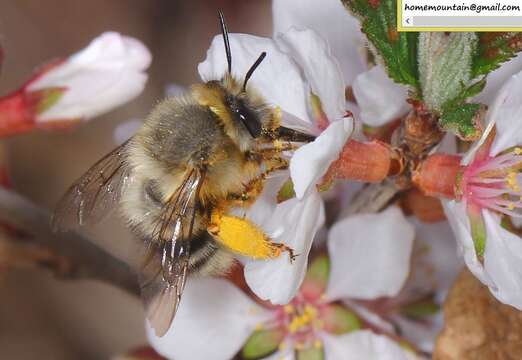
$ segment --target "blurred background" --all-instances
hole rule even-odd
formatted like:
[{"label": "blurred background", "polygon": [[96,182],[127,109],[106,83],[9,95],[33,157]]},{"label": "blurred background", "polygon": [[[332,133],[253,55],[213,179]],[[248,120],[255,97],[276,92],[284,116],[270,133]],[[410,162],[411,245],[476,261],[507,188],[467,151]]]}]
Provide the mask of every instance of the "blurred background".
[{"label": "blurred background", "polygon": [[[267,0],[110,0],[66,0],[1,0],[0,5],[0,41],[5,52],[5,59],[0,76],[0,95],[16,88],[28,78],[34,68],[54,58],[67,56],[87,45],[90,40],[105,31],[112,30],[138,38],[148,46],[153,55],[149,81],[143,94],[135,100],[107,115],[67,132],[52,132],[38,131],[4,140],[10,174],[15,190],[45,208],[52,209],[67,187],[97,160],[115,146],[113,133],[116,126],[131,119],[143,119],[154,104],[164,96],[166,86],[170,84],[189,85],[198,81],[197,64],[203,60],[211,39],[218,33],[217,12],[220,8],[225,14],[230,31],[271,36],[271,2]],[[62,282],[46,272],[29,271],[0,274],[0,346],[3,359],[108,359],[116,354],[145,343],[141,303],[122,291],[103,284],[92,282]],[[110,251],[125,252],[130,236],[118,222],[113,219],[92,230],[90,236],[112,244]]]}]

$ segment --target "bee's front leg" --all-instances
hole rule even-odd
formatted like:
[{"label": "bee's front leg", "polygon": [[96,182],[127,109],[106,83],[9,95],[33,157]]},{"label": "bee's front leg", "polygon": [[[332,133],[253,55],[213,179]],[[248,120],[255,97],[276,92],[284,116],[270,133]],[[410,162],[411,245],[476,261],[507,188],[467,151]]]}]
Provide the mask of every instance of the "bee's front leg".
[{"label": "bee's front leg", "polygon": [[297,256],[291,248],[281,243],[276,243],[252,222],[235,216],[226,215],[221,210],[214,210],[211,216],[211,222],[207,229],[216,241],[224,246],[234,253],[254,259],[271,259],[279,257],[284,252],[288,252],[291,263]]}]

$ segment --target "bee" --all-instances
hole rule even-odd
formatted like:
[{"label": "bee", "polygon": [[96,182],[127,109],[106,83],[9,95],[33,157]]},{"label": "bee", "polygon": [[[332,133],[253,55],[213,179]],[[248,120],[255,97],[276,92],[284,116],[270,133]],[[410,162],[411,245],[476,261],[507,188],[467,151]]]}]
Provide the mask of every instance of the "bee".
[{"label": "bee", "polygon": [[164,335],[173,321],[188,275],[213,275],[225,273],[233,263],[235,254],[264,259],[274,258],[287,251],[293,261],[293,250],[272,240],[248,220],[228,214],[234,208],[248,208],[258,197],[268,176],[276,171],[288,168],[288,161],[282,153],[314,139],[314,137],[280,125],[278,112],[272,108],[248,85],[248,81],[266,56],[265,51],[260,55],[242,79],[232,77],[232,59],[227,28],[221,11],[219,17],[229,71],[221,79],[194,85],[185,96],[165,99],[153,109],[141,128],[133,137],[101,159],[70,187],[58,204],[53,220],[53,228],[63,231],[95,223],[109,213],[112,208],[117,208],[143,246],[142,262],[139,266],[139,281],[148,319],[158,336]]}]

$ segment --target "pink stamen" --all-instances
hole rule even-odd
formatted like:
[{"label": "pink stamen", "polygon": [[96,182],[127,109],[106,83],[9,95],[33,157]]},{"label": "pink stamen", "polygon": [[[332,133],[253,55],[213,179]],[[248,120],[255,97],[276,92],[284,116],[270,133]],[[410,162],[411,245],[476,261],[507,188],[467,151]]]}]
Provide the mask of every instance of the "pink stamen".
[{"label": "pink stamen", "polygon": [[522,164],[521,149],[515,148],[514,150],[496,157],[489,157],[473,160],[468,166],[464,168],[459,186],[460,193],[462,198],[469,203],[477,205],[481,208],[485,208],[511,216],[518,217],[522,217],[522,174],[518,173],[518,170]]}]

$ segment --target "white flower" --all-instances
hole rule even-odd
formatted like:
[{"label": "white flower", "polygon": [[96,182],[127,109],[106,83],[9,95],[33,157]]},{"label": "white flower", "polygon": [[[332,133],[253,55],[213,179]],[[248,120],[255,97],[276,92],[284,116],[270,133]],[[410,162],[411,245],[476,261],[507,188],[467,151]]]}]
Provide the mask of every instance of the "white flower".
[{"label": "white flower", "polygon": [[522,165],[522,149],[517,146],[522,145],[521,117],[522,113],[522,73],[511,77],[499,92],[487,114],[488,126],[480,140],[464,157],[461,163],[464,167],[458,181],[457,187],[460,199],[444,202],[445,211],[458,240],[465,261],[471,272],[487,285],[498,300],[522,310],[522,239],[502,225],[502,216],[522,217],[522,192],[520,188],[522,176],[519,171]]},{"label": "white flower", "polygon": [[36,124],[44,126],[49,123],[71,120],[89,119],[104,113],[131,100],[141,93],[148,77],[145,72],[151,61],[151,56],[147,48],[137,39],[126,37],[114,32],[107,32],[92,41],[87,47],[63,61],[44,71],[26,85],[24,91],[30,93],[44,92],[48,90],[56,90],[55,98],[49,100],[42,112],[37,113]]},{"label": "white flower", "polygon": [[[370,299],[387,295],[397,295],[409,273],[409,258],[413,242],[413,228],[405,219],[397,208],[391,208],[380,214],[355,216],[339,223],[331,230],[329,237],[330,263],[326,256],[319,256],[312,263],[299,293],[288,305],[267,307],[260,306],[231,284],[221,279],[192,279],[188,282],[181,305],[173,325],[164,337],[158,339],[147,324],[147,335],[152,346],[162,355],[170,359],[183,360],[187,359],[194,360],[204,359],[227,360],[242,349],[243,354],[257,355],[266,359],[295,359],[307,352],[324,353],[325,360],[336,360],[348,357],[355,359],[378,359],[403,360],[416,358],[414,354],[401,348],[398,344],[386,337],[361,328],[361,323],[356,314],[339,302],[346,296]],[[364,242],[370,242],[371,246],[364,246]]]},{"label": "white flower", "polygon": [[[297,198],[276,205],[277,185],[273,190],[265,191],[265,200],[259,199],[261,210],[250,209],[247,215],[278,242],[283,242],[294,249],[299,256],[294,264],[289,264],[287,258],[267,261],[246,262],[245,273],[248,284],[259,297],[277,304],[287,303],[295,294],[305,273],[308,253],[315,234],[324,222],[324,210],[322,201],[315,187],[327,170],[330,164],[337,159],[353,128],[352,119],[345,117],[344,85],[341,72],[326,43],[313,30],[291,30],[272,39],[242,34],[229,34],[232,57],[232,76],[242,78],[261,52],[267,52],[267,58],[256,70],[249,83],[269,104],[282,110],[282,125],[318,135],[315,141],[298,149],[291,158],[290,172]],[[225,73],[227,66],[222,37],[217,35],[213,40],[206,59],[198,67],[201,78],[205,81],[220,79]],[[322,133],[320,128],[326,128]]]},{"label": "white flower", "polygon": [[353,93],[358,105],[349,104],[348,109],[357,114],[357,118],[369,126],[381,126],[405,114],[408,110],[407,97],[407,87],[396,84],[388,78],[382,67],[378,65],[368,70],[366,63],[367,51],[366,39],[360,30],[360,22],[347,11],[339,0],[324,0],[320,1],[306,0],[273,0],[273,11],[274,35],[285,32],[292,28],[309,28],[314,30],[326,40],[332,50],[333,56],[338,60],[346,85],[353,87]]}]

